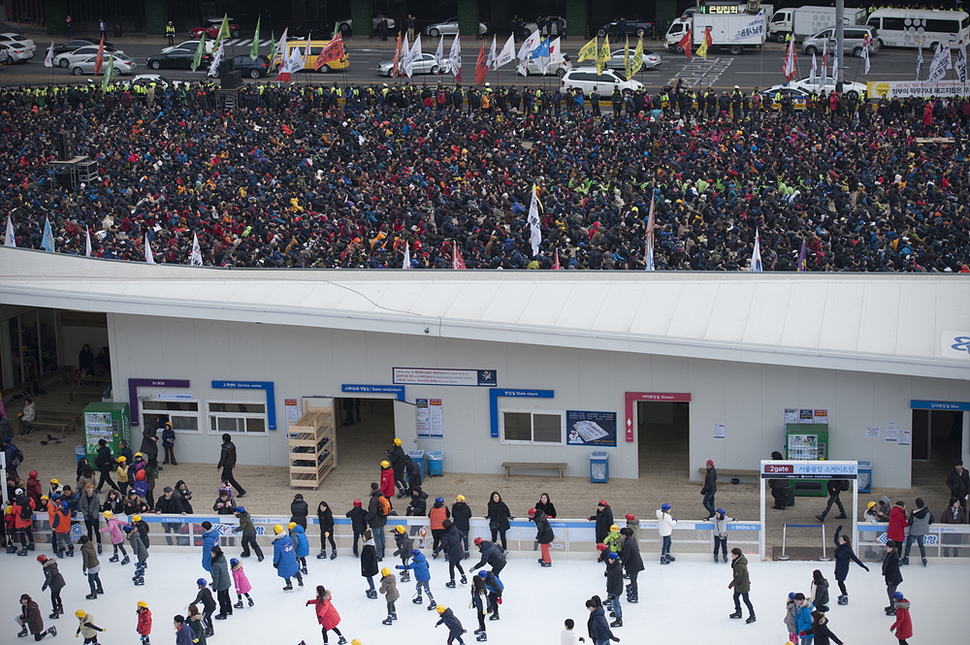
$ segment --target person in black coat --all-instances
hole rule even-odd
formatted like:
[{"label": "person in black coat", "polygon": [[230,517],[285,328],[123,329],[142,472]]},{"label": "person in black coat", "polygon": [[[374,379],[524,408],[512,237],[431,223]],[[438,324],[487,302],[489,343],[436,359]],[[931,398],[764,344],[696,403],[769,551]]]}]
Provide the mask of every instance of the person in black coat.
[{"label": "person in black coat", "polygon": [[623,580],[623,568],[619,556],[616,552],[610,552],[606,559],[607,595],[611,602],[611,615],[616,619],[609,627],[620,627],[623,625],[622,620],[622,612],[620,596],[623,592],[624,587]]},{"label": "person in black coat", "polygon": [[375,546],[371,529],[366,529],[363,534],[364,542],[360,555],[360,559],[361,575],[367,579],[369,587],[366,593],[368,598],[375,599],[378,597],[373,578],[379,573],[378,556]]},{"label": "person in black coat", "polygon": [[221,448],[220,459],[217,465],[217,469],[222,467],[222,481],[227,482],[232,485],[234,489],[237,493],[236,497],[241,498],[245,496],[246,492],[236,480],[233,475],[233,470],[236,464],[237,458],[236,448],[229,433],[224,433],[222,436],[223,443]]},{"label": "person in black coat", "polygon": [[534,522],[536,526],[537,532],[535,540],[540,546],[542,553],[542,557],[537,560],[541,566],[548,567],[552,565],[549,544],[551,544],[555,537],[554,533],[545,514],[541,511],[534,508],[529,510],[529,514],[530,520]]},{"label": "person in black coat", "polygon": [[835,519],[846,519],[847,515],[840,499],[840,493],[849,489],[849,480],[829,479],[826,484],[827,491],[829,496],[827,504],[825,508],[821,514],[814,516],[820,521],[824,521],[825,517],[831,509],[833,504],[838,506],[840,513]]},{"label": "person in black coat", "polygon": [[898,553],[892,540],[887,540],[886,545],[886,553],[882,565],[882,573],[884,577],[887,588],[887,594],[891,604],[885,608],[887,615],[895,615],[895,608],[893,595],[896,591],[898,586],[903,580],[900,569],[900,561]]},{"label": "person in black coat", "polygon": [[548,494],[544,492],[540,495],[540,498],[534,507],[538,511],[542,511],[548,519],[555,519],[557,516],[557,511]]},{"label": "person in black coat", "polygon": [[830,645],[832,641],[839,645],[843,645],[843,641],[838,638],[830,629],[828,625],[828,620],[825,613],[819,610],[815,610],[811,614],[813,621],[812,631],[814,635],[814,641],[815,645]]},{"label": "person in black coat", "polygon": [[210,590],[209,590],[207,581],[202,577],[197,580],[199,591],[195,599],[189,604],[199,605],[201,604],[203,608],[203,622],[206,636],[214,636],[214,631],[212,617],[216,607],[216,603]]},{"label": "person in black coat", "polygon": [[423,517],[427,515],[427,500],[428,496],[419,486],[411,491],[411,500],[407,508],[406,513],[407,516]]},{"label": "person in black coat", "polygon": [[946,483],[951,492],[951,496],[957,498],[963,508],[967,509],[967,497],[970,492],[970,473],[964,468],[962,460],[956,462],[955,466],[948,475]]},{"label": "person in black coat", "polygon": [[461,565],[461,560],[465,557],[465,553],[462,543],[462,534],[450,519],[445,519],[442,524],[444,531],[441,538],[441,549],[444,551],[449,564],[449,569],[450,581],[444,585],[449,588],[455,588],[455,569],[457,568],[461,575],[461,584],[467,584],[467,579],[464,571]]},{"label": "person in black coat", "polygon": [[841,594],[838,600],[840,605],[844,605],[848,604],[848,597],[846,588],[844,582],[848,574],[850,561],[854,561],[868,572],[869,568],[861,561],[857,557],[853,552],[849,538],[841,534],[842,526],[839,525],[834,536],[835,546],[834,556],[835,564],[835,578],[838,584]]},{"label": "person in black coat", "polygon": [[613,635],[606,617],[602,602],[599,596],[594,596],[586,602],[586,606],[590,613],[590,617],[587,624],[588,633],[592,643],[597,644],[609,641],[619,642],[619,639]]},{"label": "person in black coat", "polygon": [[507,506],[502,500],[501,496],[497,491],[493,491],[488,502],[486,519],[489,520],[489,526],[491,533],[491,541],[496,542],[497,537],[501,537],[502,549],[507,552],[507,542],[506,533],[510,526],[509,520],[513,519]]},{"label": "person in black coat", "polygon": [[326,542],[329,538],[331,549],[331,554],[330,559],[334,559],[338,556],[334,536],[334,528],[335,524],[331,508],[326,501],[320,501],[317,512],[320,529],[320,538],[321,550],[316,559],[322,559],[326,558]]},{"label": "person in black coat", "polygon": [[298,493],[295,496],[291,504],[291,515],[290,522],[294,522],[306,529],[307,527],[308,506],[304,499],[303,495]]},{"label": "person in black coat", "polygon": [[472,516],[472,512],[463,495],[456,496],[456,502],[451,509],[451,518],[453,523],[463,535],[462,542],[464,549],[464,558],[469,558],[469,549],[468,536],[470,533],[470,520]]},{"label": "person in black coat", "polygon": [[393,473],[394,481],[398,491],[398,499],[403,498],[407,493],[407,485],[405,479],[405,466],[404,461],[405,453],[402,447],[402,441],[398,438],[393,439],[393,446],[391,450],[386,451]]},{"label": "person in black coat", "polygon": [[589,521],[596,521],[595,529],[596,543],[603,543],[610,530],[610,526],[614,523],[612,510],[605,500],[599,500],[597,507],[596,515],[588,517]]},{"label": "person in black coat", "polygon": [[451,645],[456,639],[459,644],[463,644],[461,636],[465,631],[460,621],[450,608],[440,605],[436,607],[440,617],[435,627],[444,624],[449,630],[448,644]]},{"label": "person in black coat", "polygon": [[624,527],[620,531],[623,540],[620,553],[620,558],[623,565],[630,580],[627,593],[627,600],[635,605],[638,601],[638,585],[637,580],[639,572],[644,569],[643,563],[638,544],[633,534],[632,528]]},{"label": "person in black coat", "polygon": [[421,470],[420,465],[405,454],[404,461],[404,466],[407,476],[407,486],[408,486],[406,494],[411,495],[414,489],[419,489],[422,483]]},{"label": "person in black coat", "polygon": [[361,500],[354,500],[352,509],[345,514],[351,521],[353,533],[353,553],[356,558],[359,554],[358,546],[359,540],[367,527],[366,516],[366,511],[363,510]]},{"label": "person in black coat", "polygon": [[507,561],[505,555],[502,550],[493,542],[477,537],[474,541],[475,546],[480,550],[481,558],[479,562],[470,569],[475,570],[482,568],[487,563],[491,567],[491,571],[495,576],[499,576],[501,571],[505,568]]},{"label": "person in black coat", "polygon": [[110,474],[115,465],[115,461],[112,456],[110,447],[107,444],[106,440],[100,439],[98,443],[99,447],[95,460],[95,463],[100,473],[100,477],[97,489],[100,493],[106,482],[112,490],[121,490],[112,479]]}]

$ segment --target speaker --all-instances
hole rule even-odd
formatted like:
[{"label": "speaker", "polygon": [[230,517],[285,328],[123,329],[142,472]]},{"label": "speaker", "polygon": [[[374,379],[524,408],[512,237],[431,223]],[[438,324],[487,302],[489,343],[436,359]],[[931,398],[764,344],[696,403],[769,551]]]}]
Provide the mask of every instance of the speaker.
[{"label": "speaker", "polygon": [[243,86],[241,72],[240,70],[235,70],[221,75],[221,88],[225,90],[233,90],[238,89]]},{"label": "speaker", "polygon": [[73,190],[75,189],[73,173],[70,169],[64,171],[55,173],[55,177],[57,185],[68,190]]},{"label": "speaker", "polygon": [[61,161],[67,161],[75,157],[74,153],[73,134],[65,130],[61,130],[57,135],[58,141],[58,159]]}]

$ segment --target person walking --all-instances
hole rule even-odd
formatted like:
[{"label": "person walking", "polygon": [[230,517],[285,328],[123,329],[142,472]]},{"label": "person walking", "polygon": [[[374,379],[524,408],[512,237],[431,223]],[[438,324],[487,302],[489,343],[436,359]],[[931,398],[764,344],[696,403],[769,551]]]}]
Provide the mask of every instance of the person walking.
[{"label": "person walking", "polygon": [[934,523],[935,519],[929,509],[925,507],[922,498],[916,498],[915,502],[917,508],[912,511],[908,520],[909,532],[906,541],[905,553],[900,563],[904,565],[909,565],[909,556],[913,542],[917,542],[919,547],[922,563],[924,567],[928,565],[924,543],[930,525]]},{"label": "person walking", "polygon": [[733,578],[727,587],[734,590],[733,598],[735,606],[735,612],[728,617],[734,619],[740,619],[742,616],[742,610],[739,600],[742,598],[749,611],[749,616],[745,623],[750,624],[756,622],[755,612],[749,598],[750,584],[746,558],[740,549],[736,547],[731,550],[732,556],[732,562]]},{"label": "person walking", "polygon": [[304,527],[296,522],[292,521],[288,525],[291,538],[294,542],[296,550],[296,556],[302,572],[305,576],[308,574],[306,557],[309,555],[309,542]]},{"label": "person walking", "polygon": [[400,499],[406,496],[407,492],[407,484],[405,480],[405,460],[404,462],[405,453],[402,447],[402,442],[400,438],[394,438],[392,449],[387,451],[388,459],[393,472],[394,483],[398,491],[397,496]]},{"label": "person walking", "polygon": [[833,504],[838,506],[840,513],[835,519],[846,519],[847,515],[840,499],[841,492],[849,489],[849,484],[848,480],[832,479],[827,479],[826,486],[829,496],[826,507],[821,514],[815,516],[819,521],[823,521],[830,510]]},{"label": "person walking", "polygon": [[94,485],[89,483],[85,487],[84,491],[78,504],[78,512],[82,514],[87,532],[87,536],[91,541],[96,538],[98,555],[102,553],[100,530],[100,524],[101,508],[100,499]]},{"label": "person walking", "polygon": [[328,644],[328,631],[333,631],[338,637],[338,645],[344,645],[348,640],[342,635],[338,627],[341,620],[339,614],[332,604],[332,597],[330,592],[322,585],[316,586],[316,598],[306,601],[305,606],[315,606],[315,611],[318,621],[322,629],[323,642]]},{"label": "person walking", "polygon": [[882,573],[884,577],[887,589],[887,593],[890,603],[885,609],[887,615],[895,615],[894,598],[898,585],[902,583],[903,579],[900,570],[900,561],[896,544],[891,540],[887,540],[886,545],[886,553],[883,560],[882,567]]},{"label": "person walking", "polygon": [[962,508],[967,509],[968,497],[970,494],[970,473],[964,467],[962,460],[958,460],[953,468],[947,477],[946,483],[952,496],[958,499]]},{"label": "person walking", "polygon": [[848,574],[850,561],[853,561],[868,572],[870,570],[853,552],[849,538],[841,534],[843,526],[839,525],[834,536],[835,546],[833,557],[835,561],[835,578],[838,584],[841,594],[838,599],[838,605],[848,605],[848,595],[845,583]]},{"label": "person walking", "polygon": [[550,545],[556,536],[544,512],[535,508],[531,508],[528,513],[530,520],[534,522],[537,530],[535,541],[540,545],[542,556],[538,561],[542,567],[552,567],[552,562],[550,552]]},{"label": "person walking", "polygon": [[99,494],[102,490],[103,486],[106,482],[112,490],[120,490],[111,477],[111,472],[115,466],[110,447],[107,446],[107,441],[101,438],[98,442],[99,447],[95,459],[95,464],[99,471],[100,475],[100,479],[97,488]]},{"label": "person walking", "polygon": [[612,641],[618,643],[620,639],[614,636],[611,630],[605,614],[605,610],[599,596],[594,596],[586,602],[586,607],[590,613],[590,615],[587,625],[589,635],[594,645],[607,645]]},{"label": "person walking", "polygon": [[624,590],[622,564],[617,553],[612,551],[608,553],[606,562],[607,594],[611,609],[610,615],[616,619],[609,626],[611,627],[623,627],[622,610],[620,597]]},{"label": "person walking", "polygon": [[613,514],[611,509],[606,500],[600,500],[597,504],[597,509],[595,515],[588,518],[589,521],[595,521],[595,539],[596,543],[602,543],[610,532],[610,528],[613,524]]},{"label": "person walking", "polygon": [[662,540],[662,550],[660,564],[669,564],[677,559],[670,554],[671,546],[671,536],[673,528],[677,522],[671,515],[672,506],[668,503],[663,503],[661,509],[656,511],[656,516],[658,520],[658,530]]},{"label": "person walking", "polygon": [[[67,15],[65,21],[65,35],[68,40],[73,39],[73,33],[72,29],[73,21],[70,15]],[[93,363],[93,356],[92,358],[92,365]]]},{"label": "person walking", "polygon": [[106,38],[106,22],[102,17],[99,21],[99,25],[100,37],[102,41]]},{"label": "person walking", "polygon": [[913,630],[910,612],[910,601],[907,600],[902,593],[897,591],[893,596],[894,614],[896,619],[889,630],[895,634],[899,645],[908,645],[907,639],[912,637]]},{"label": "person walking", "polygon": [[37,556],[37,561],[42,565],[45,578],[41,591],[46,591],[49,587],[52,608],[52,612],[49,616],[50,619],[56,619],[64,613],[62,601],[60,595],[61,591],[66,585],[63,575],[59,571],[56,557],[49,558],[42,554]]},{"label": "person walking", "polygon": [[706,463],[706,472],[703,486],[700,492],[703,496],[703,505],[707,513],[706,521],[714,520],[715,514],[715,495],[717,491],[717,472],[713,460],[708,459]]},{"label": "person walking", "polygon": [[137,617],[136,630],[138,634],[141,645],[150,645],[150,638],[152,623],[152,614],[145,601],[138,601],[136,604],[136,613]]},{"label": "person walking", "polygon": [[237,458],[237,453],[230,434],[224,433],[222,437],[223,444],[221,450],[220,459],[217,465],[217,469],[222,468],[222,480],[227,482],[232,485],[237,492],[236,498],[241,498],[245,496],[246,492],[233,476],[233,470],[236,464]]},{"label": "person walking", "polygon": [[390,512],[390,500],[380,492],[379,485],[375,482],[371,482],[371,494],[368,509],[365,518],[373,536],[378,562],[382,561],[384,554],[385,538],[384,531],[387,521],[387,517]]},{"label": "person walking", "polygon": [[501,496],[497,491],[493,491],[487,506],[487,514],[484,519],[489,520],[489,527],[491,535],[491,541],[495,544],[497,537],[500,537],[503,552],[507,552],[507,542],[506,533],[510,527],[510,520],[512,517],[508,508]]}]

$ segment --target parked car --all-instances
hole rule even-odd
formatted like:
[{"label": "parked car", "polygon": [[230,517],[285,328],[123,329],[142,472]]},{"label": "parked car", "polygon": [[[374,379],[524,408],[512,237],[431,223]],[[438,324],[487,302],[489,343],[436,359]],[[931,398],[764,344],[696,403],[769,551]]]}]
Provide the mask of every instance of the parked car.
[{"label": "parked car", "polygon": [[[207,39],[215,39],[219,33],[224,19],[220,17],[213,17],[205,20],[203,26],[195,27],[190,30],[190,35],[196,39],[200,38],[203,33],[206,34]],[[237,38],[240,36],[240,26],[233,22],[233,18],[228,18],[230,37]]]},{"label": "parked car", "polygon": [[[54,65],[64,68],[68,68],[73,64],[86,58],[97,54],[99,49],[99,45],[88,45],[60,55],[56,56],[53,61]],[[108,49],[106,45],[105,50],[105,56],[111,54],[120,55],[124,55],[123,50]]]},{"label": "parked car", "polygon": [[[764,103],[771,106],[775,109],[780,109],[780,102],[776,101],[776,95],[791,95],[795,110],[805,109],[806,97],[813,93],[819,94],[823,91],[830,93],[837,88],[831,78],[827,78],[825,84],[821,86],[820,79],[816,78],[814,84],[808,77],[788,83],[779,84],[766,89],[762,93]],[[843,93],[855,100],[867,91],[867,85],[863,83],[843,81]]]},{"label": "parked car", "polygon": [[[352,32],[352,18],[345,18],[337,21],[341,32],[345,34]],[[375,14],[373,17],[372,27],[375,32],[378,31],[380,22],[385,14]],[[393,30],[396,26],[396,21],[388,15],[387,20],[388,30]],[[328,26],[322,26],[320,30],[315,29],[313,33],[323,33],[321,30],[327,30],[325,31],[330,34],[333,27],[332,24]],[[305,37],[300,32],[298,27],[294,34],[298,37]]]},{"label": "parked car", "polygon": [[[607,67],[611,69],[625,70],[625,49],[619,49],[613,51],[610,58],[607,62]],[[643,54],[642,69],[652,69],[658,67],[661,63],[661,59],[659,55],[650,50],[644,49]],[[631,46],[630,51],[630,57],[632,61],[634,54],[634,50]]]},{"label": "parked car", "polygon": [[[452,17],[445,21],[429,25],[425,29],[425,34],[433,38],[443,35],[455,35],[459,33],[458,17]],[[487,33],[487,26],[483,19],[480,18],[479,29],[479,33],[483,34]]]},{"label": "parked car", "polygon": [[[148,57],[146,63],[149,68],[154,70],[165,69],[191,69],[195,56],[196,50],[184,49],[177,48]],[[203,54],[200,64],[207,66],[212,58],[208,54]]]},{"label": "parked car", "polygon": [[[857,58],[861,58],[863,54],[864,40],[867,35],[870,37],[869,54],[879,51],[879,43],[876,28],[864,25],[843,26],[843,55],[850,54]],[[834,52],[836,40],[835,27],[824,30],[804,40],[802,46],[803,52],[810,55],[819,54],[825,49],[830,52]]]},{"label": "parked car", "polygon": [[[75,39],[64,43],[55,44],[54,49],[54,56],[65,53],[72,52],[82,47],[91,46],[99,47],[100,40],[80,39]],[[111,42],[104,42],[105,51],[115,51],[115,49]]]},{"label": "parked car", "polygon": [[243,76],[248,76],[253,79],[257,79],[264,76],[268,73],[270,66],[270,59],[266,56],[261,55],[254,59],[247,54],[233,57],[233,63],[235,70],[240,71]]},{"label": "parked car", "polygon": [[[553,68],[547,68],[546,75],[554,74],[561,78],[564,76],[571,67],[570,59],[568,54],[564,54],[562,63]],[[539,67],[536,59],[529,59],[526,69],[526,76],[535,75],[542,75],[543,71]],[[517,64],[515,69],[519,75],[522,75]]]},{"label": "parked car", "polygon": [[36,44],[31,38],[12,32],[0,33],[0,44],[4,44],[8,45],[13,44],[18,44],[23,46],[32,53],[34,53],[36,49]]},{"label": "parked car", "polygon": [[[201,40],[197,39],[184,41],[175,45],[163,47],[161,51],[163,54],[174,49],[186,49],[195,52]],[[205,53],[213,53],[215,46],[215,40],[207,37],[205,43]]]},{"label": "parked car", "polygon": [[595,86],[602,96],[610,96],[613,92],[615,87],[619,87],[620,91],[643,89],[643,84],[635,80],[625,80],[610,69],[606,69],[602,74],[597,74],[596,67],[580,67],[569,70],[562,78],[561,86],[564,90],[579,89],[584,95],[589,95]]},{"label": "parked car", "polygon": [[[86,74],[95,74],[96,60],[97,56],[90,56],[72,64],[70,69],[71,73],[78,76]],[[137,66],[133,60],[122,54],[114,54],[114,74],[119,75],[130,74]],[[103,62],[101,71],[105,74],[108,67],[107,57]]]},{"label": "parked car", "polygon": [[[564,35],[567,29],[567,23],[565,17],[559,16],[545,16],[546,23],[541,35],[546,36],[558,37]],[[538,19],[524,23],[520,31],[517,35],[519,39],[526,39],[530,34],[538,29]],[[563,33],[559,33],[558,23],[561,19],[563,27]]]},{"label": "parked car", "polygon": [[[437,74],[439,70],[437,63],[433,54],[424,52],[421,58],[412,65],[412,74]],[[393,69],[393,59],[381,61],[376,69],[382,76],[390,76]]]},{"label": "parked car", "polygon": [[10,64],[24,62],[33,57],[33,53],[28,50],[24,45],[17,43],[9,42],[4,44],[0,44],[0,48],[4,53],[5,63]]},{"label": "parked car", "polygon": [[8,51],[8,47],[5,45],[0,45],[0,65],[6,65],[10,63],[10,59]]},{"label": "parked car", "polygon": [[627,36],[646,37],[654,35],[654,22],[646,19],[633,17],[628,17],[616,20],[599,27],[596,32],[598,37],[604,37],[608,35],[611,37],[623,37]]}]

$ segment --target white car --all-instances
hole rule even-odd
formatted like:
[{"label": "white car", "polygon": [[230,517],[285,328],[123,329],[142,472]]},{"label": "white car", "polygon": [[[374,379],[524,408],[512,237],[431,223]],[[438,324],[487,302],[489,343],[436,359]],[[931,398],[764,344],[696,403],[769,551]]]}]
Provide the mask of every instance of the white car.
[{"label": "white car", "polygon": [[[434,55],[430,53],[422,53],[422,58],[414,62],[412,66],[412,74],[437,74],[439,70]],[[393,66],[393,59],[380,62],[377,69],[380,74],[386,76],[390,76]],[[399,71],[403,69],[399,60]]]},{"label": "white car", "polygon": [[[433,24],[425,28],[425,34],[433,38],[443,35],[456,35],[459,31],[458,17],[452,17],[445,21]],[[481,35],[487,33],[487,25],[480,21],[479,26],[479,31]]]},{"label": "white car", "polygon": [[[571,63],[568,54],[565,54],[561,63],[554,67],[547,68],[546,75],[550,75],[554,74],[561,79],[571,68]],[[535,75],[540,77],[543,73],[537,63],[537,59],[530,59],[527,65],[525,76],[530,76]],[[516,63],[516,70],[517,74],[522,75],[521,71]]]},{"label": "white car", "polygon": [[28,50],[25,46],[15,43],[0,43],[0,49],[3,49],[5,62],[10,64],[20,62],[24,62],[33,57],[33,53]]},{"label": "white car", "polygon": [[20,34],[9,32],[0,33],[0,44],[19,44],[25,47],[33,54],[36,50],[36,45],[33,40]]},{"label": "white car", "polygon": [[[54,58],[53,64],[62,68],[69,68],[75,63],[82,61],[91,56],[97,55],[99,47],[98,45],[81,47],[71,52],[64,53],[59,55]],[[105,58],[109,55],[125,55],[122,50],[109,51],[105,49]]]},{"label": "white car", "polygon": [[596,67],[582,67],[572,69],[563,76],[561,84],[563,90],[578,89],[585,95],[589,95],[595,86],[602,97],[609,97],[617,86],[621,91],[630,90],[634,91],[645,87],[639,81],[633,80],[628,81],[609,69],[605,69],[602,74],[597,74]]},{"label": "white car", "polygon": [[[619,49],[613,51],[610,58],[607,62],[607,67],[611,69],[625,71],[625,49]],[[642,70],[652,69],[658,67],[661,63],[661,59],[659,55],[649,50],[643,49]],[[634,49],[630,48],[630,58],[632,62],[634,54]]]},{"label": "white car", "polygon": [[[831,78],[827,78],[825,84],[821,85],[819,78],[816,78],[814,83],[811,83],[809,78],[798,79],[785,84],[779,84],[764,90],[764,94],[773,96],[776,92],[782,92],[787,89],[801,94],[807,96],[813,93],[820,94],[823,90],[828,94],[836,89],[835,84]],[[856,97],[863,95],[867,90],[867,85],[863,83],[843,81],[842,85],[844,94],[855,93]]]},{"label": "white car", "polygon": [[[184,41],[175,45],[167,46],[161,50],[163,54],[175,49],[187,49],[193,52],[197,51],[200,40],[196,39]],[[205,42],[205,53],[213,53],[215,41],[207,38]]]},{"label": "white car", "polygon": [[[78,76],[86,74],[95,74],[96,60],[97,56],[90,56],[87,58],[73,63],[70,69],[72,74]],[[120,75],[132,73],[137,66],[133,60],[123,55],[116,54],[113,56],[114,64],[114,75]],[[102,73],[107,73],[108,65],[107,56],[102,64]]]},{"label": "white car", "polygon": [[[352,31],[352,19],[348,18],[342,20],[338,20],[339,28],[341,31],[346,33]],[[382,14],[376,14],[373,18],[372,27],[376,33],[379,29],[381,18],[386,17]],[[396,26],[396,21],[392,18],[387,16],[388,30],[393,30]]]}]

